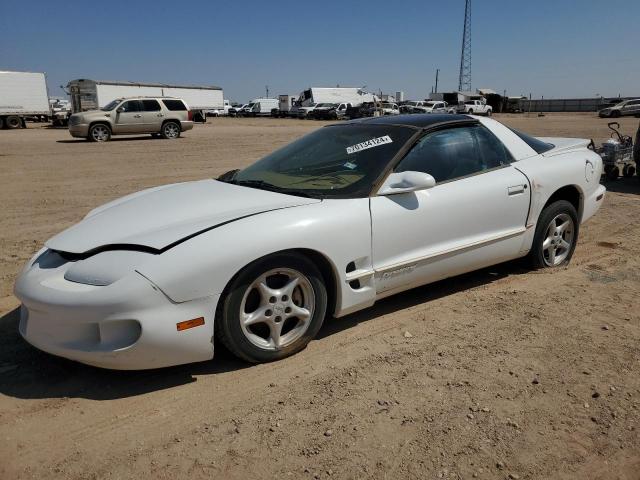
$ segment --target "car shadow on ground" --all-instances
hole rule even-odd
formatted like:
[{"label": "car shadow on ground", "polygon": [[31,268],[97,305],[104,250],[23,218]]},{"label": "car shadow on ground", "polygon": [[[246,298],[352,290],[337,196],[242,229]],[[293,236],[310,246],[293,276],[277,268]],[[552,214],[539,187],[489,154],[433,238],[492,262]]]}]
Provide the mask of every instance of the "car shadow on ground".
[{"label": "car shadow on ground", "polygon": [[[137,371],[114,371],[95,368],[50,355],[31,347],[18,333],[19,310],[17,308],[0,318],[0,394],[22,399],[81,398],[96,400],[106,400],[124,398],[195,382],[198,375],[213,375],[252,367],[248,363],[238,360],[221,346],[216,345],[215,358],[211,361],[153,370]],[[510,276],[524,274],[529,271],[520,260],[502,264],[414,289],[380,301],[370,308],[339,319],[327,319],[318,336],[319,340],[381,316],[444,297]],[[297,355],[305,355],[304,351]]]},{"label": "car shadow on ground", "polygon": [[621,177],[616,180],[605,180],[601,183],[606,187],[607,191],[619,193],[640,194],[640,179],[637,175],[632,177]]},{"label": "car shadow on ground", "polygon": [[[156,137],[149,135],[144,136],[136,136],[116,137],[112,137],[108,142],[125,142],[130,141],[151,140],[156,140],[162,137]],[[85,143],[89,140],[82,138],[77,138],[75,139],[61,140],[57,140],[56,143],[64,143],[62,144],[71,143]]]}]

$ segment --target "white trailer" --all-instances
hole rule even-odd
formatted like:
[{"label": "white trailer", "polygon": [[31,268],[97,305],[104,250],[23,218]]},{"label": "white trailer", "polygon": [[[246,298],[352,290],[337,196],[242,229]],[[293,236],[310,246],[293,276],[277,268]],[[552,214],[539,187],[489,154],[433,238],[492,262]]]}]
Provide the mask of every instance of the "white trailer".
[{"label": "white trailer", "polygon": [[224,110],[224,97],[222,88],[214,86],[193,86],[173,85],[157,83],[142,83],[119,81],[98,81],[87,79],[77,79],[69,82],[67,86],[71,100],[73,113],[101,108],[113,100],[119,98],[141,96],[158,96],[175,97],[183,99],[194,113],[194,117],[204,121],[206,117],[204,112],[215,110]]},{"label": "white trailer", "polygon": [[25,127],[25,117],[49,117],[51,113],[46,84],[46,78],[44,73],[5,71],[0,71],[0,128],[18,128]]},{"label": "white trailer", "polygon": [[353,106],[358,106],[366,102],[373,102],[377,100],[376,96],[370,93],[366,92],[361,88],[351,87],[335,87],[331,88],[317,87],[312,87],[302,92],[298,99],[298,106],[303,107],[310,106],[314,104],[325,103],[349,103]]}]

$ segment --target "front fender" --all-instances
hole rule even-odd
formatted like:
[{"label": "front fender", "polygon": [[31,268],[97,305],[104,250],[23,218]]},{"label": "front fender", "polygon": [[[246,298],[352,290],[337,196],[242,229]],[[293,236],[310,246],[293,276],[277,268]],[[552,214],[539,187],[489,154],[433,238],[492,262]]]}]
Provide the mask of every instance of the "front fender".
[{"label": "front fender", "polygon": [[369,199],[351,199],[327,200],[313,204],[267,212],[239,220],[201,234],[164,252],[151,262],[140,267],[139,271],[161,289],[172,301],[181,302],[222,293],[229,282],[240,270],[253,261],[275,252],[293,249],[306,249],[318,252],[331,263],[337,287],[335,315],[339,316],[372,304],[375,298],[373,276],[362,275],[358,288],[352,288],[348,282],[346,269],[349,263],[353,261],[359,273],[372,272],[371,253],[371,228],[369,208]]}]

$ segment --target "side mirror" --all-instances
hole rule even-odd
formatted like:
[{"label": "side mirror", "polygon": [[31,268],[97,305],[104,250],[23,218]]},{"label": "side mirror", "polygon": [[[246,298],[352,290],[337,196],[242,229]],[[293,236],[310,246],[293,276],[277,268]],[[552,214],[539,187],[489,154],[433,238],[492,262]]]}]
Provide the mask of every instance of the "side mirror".
[{"label": "side mirror", "polygon": [[125,110],[124,109],[123,107],[119,107],[116,111],[117,113],[121,113]]},{"label": "side mirror", "polygon": [[433,176],[424,172],[412,171],[403,171],[405,172],[391,173],[379,190],[378,195],[383,196],[405,193],[417,191],[431,188],[435,186],[436,182]]}]

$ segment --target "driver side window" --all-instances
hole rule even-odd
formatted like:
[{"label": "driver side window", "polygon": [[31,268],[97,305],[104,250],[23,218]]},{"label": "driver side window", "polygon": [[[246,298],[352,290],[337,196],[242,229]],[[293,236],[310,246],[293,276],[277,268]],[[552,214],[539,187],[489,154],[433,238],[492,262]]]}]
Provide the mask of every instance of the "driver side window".
[{"label": "driver side window", "polygon": [[427,173],[433,176],[437,183],[441,183],[481,172],[509,164],[512,159],[503,144],[484,127],[480,125],[451,128],[434,132],[423,137],[417,143],[401,161],[396,168],[395,172],[412,171],[418,171]]},{"label": "driver side window", "polygon": [[140,104],[141,102],[137,100],[131,100],[123,103],[120,108],[122,112],[137,112],[142,111],[141,105]]}]

